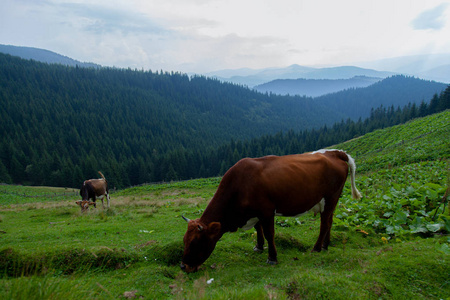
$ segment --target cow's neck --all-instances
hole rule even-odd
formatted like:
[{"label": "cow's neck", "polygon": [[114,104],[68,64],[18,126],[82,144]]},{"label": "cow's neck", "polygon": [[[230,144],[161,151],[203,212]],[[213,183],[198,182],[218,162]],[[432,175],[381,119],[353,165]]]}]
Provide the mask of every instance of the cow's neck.
[{"label": "cow's neck", "polygon": [[216,197],[213,197],[213,198],[208,205],[200,218],[203,223],[208,224],[212,222],[218,222],[222,223],[224,220],[224,210],[225,206],[221,201],[217,201]]},{"label": "cow's neck", "polygon": [[234,231],[238,228],[235,229],[236,225],[232,223],[234,219],[230,210],[232,206],[226,199],[231,199],[228,197],[222,197],[216,193],[206,208],[200,219],[200,220],[206,224],[210,224],[212,222],[220,222],[221,224],[222,234],[230,231]]}]

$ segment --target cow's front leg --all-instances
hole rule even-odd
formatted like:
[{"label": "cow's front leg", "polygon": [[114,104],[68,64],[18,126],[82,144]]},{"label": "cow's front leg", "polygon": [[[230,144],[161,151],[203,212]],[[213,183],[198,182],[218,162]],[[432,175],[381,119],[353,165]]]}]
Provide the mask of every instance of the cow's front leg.
[{"label": "cow's front leg", "polygon": [[273,265],[277,264],[278,263],[277,258],[277,253],[274,240],[274,217],[273,217],[263,220],[262,222],[262,227],[264,234],[265,237],[268,243],[268,251],[269,253],[267,263]]},{"label": "cow's front leg", "polygon": [[257,222],[255,226],[254,227],[257,233],[257,243],[253,250],[260,253],[263,252],[264,247],[264,238],[263,231],[262,227],[261,222]]}]

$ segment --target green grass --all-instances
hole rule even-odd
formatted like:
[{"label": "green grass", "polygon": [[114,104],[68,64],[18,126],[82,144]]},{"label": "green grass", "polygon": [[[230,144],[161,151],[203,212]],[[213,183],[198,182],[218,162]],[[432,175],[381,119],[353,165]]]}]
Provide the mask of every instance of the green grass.
[{"label": "green grass", "polygon": [[137,299],[406,299],[448,299],[450,295],[450,270],[448,261],[450,248],[448,203],[444,211],[443,196],[449,185],[450,111],[416,120],[404,125],[377,131],[366,136],[333,147],[347,150],[357,161],[357,185],[364,197],[357,201],[351,199],[347,184],[335,215],[329,251],[318,253],[310,252],[318,236],[320,216],[310,214],[297,218],[276,218],[276,237],[279,265],[266,265],[267,248],[262,255],[252,251],[257,236],[253,230],[225,234],[210,257],[197,273],[185,274],[179,268],[183,247],[182,239],[187,226],[181,215],[191,218],[199,217],[218,186],[220,178],[203,179],[135,187],[115,192],[111,198],[111,208],[103,211],[101,203],[84,215],[75,203],[78,198],[77,191],[40,187],[0,186],[0,299],[126,299],[133,296]]},{"label": "green grass", "polygon": [[0,185],[0,205],[6,205],[24,203],[42,202],[44,198],[47,201],[60,201],[64,199],[74,198],[72,197],[79,195],[79,190],[74,189],[70,188],[46,187],[36,187],[13,185]]}]

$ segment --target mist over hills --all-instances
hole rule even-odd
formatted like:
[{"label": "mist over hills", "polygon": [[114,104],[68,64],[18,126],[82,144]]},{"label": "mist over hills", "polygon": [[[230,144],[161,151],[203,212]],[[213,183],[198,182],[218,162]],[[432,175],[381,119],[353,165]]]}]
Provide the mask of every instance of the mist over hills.
[{"label": "mist over hills", "polygon": [[[365,87],[368,81],[359,78],[366,77],[383,79],[397,74],[401,74],[450,84],[450,54],[433,54],[431,55],[421,55],[383,59],[375,61],[358,63],[359,67],[353,66],[345,66],[322,68],[307,67],[294,64],[284,68],[249,69],[251,68],[220,70],[201,74],[208,77],[212,77],[224,82],[229,82],[249,87],[264,92],[270,92],[283,95],[303,95],[315,97],[349,88]],[[42,62],[62,64],[72,66],[101,68],[99,64],[80,62],[48,50],[28,47],[20,47],[8,45],[0,45],[0,53],[5,53],[27,59],[31,59]],[[309,79],[310,81],[298,81],[299,84],[277,81],[284,79],[296,80],[301,79]],[[348,80],[340,83],[331,80]],[[320,82],[313,80],[330,80]],[[360,79],[351,79],[355,77]]]},{"label": "mist over hills", "polygon": [[207,73],[203,75],[214,77],[222,81],[230,82],[250,87],[254,87],[277,79],[348,79],[358,76],[384,78],[397,74],[393,72],[389,72],[379,71],[351,66],[346,66],[326,68],[318,68],[306,67],[295,64],[285,68],[270,68],[258,70],[244,69],[234,70],[225,70]]},{"label": "mist over hills", "polygon": [[401,57],[397,57],[365,62],[358,63],[359,66],[376,69],[385,70],[406,75],[415,76],[423,79],[432,80],[445,83],[450,83],[450,53],[443,53],[439,54],[417,55]]},{"label": "mist over hills", "polygon": [[[307,67],[294,64],[285,68],[248,69],[226,70],[221,70],[207,73],[204,75],[217,78],[222,81],[230,82],[250,87],[254,87],[258,90],[282,94],[317,96],[327,94],[320,90],[335,92],[335,83],[330,81],[328,86],[325,81],[318,87],[317,82],[311,81],[311,87],[306,86],[306,82],[302,82],[302,88],[298,87],[294,87],[295,82],[282,82],[278,81],[274,83],[271,81],[286,79],[312,79],[316,80],[327,79],[331,80],[346,79],[350,79],[354,77],[369,77],[381,79],[395,75],[401,75],[412,76],[427,80],[431,80],[444,83],[450,83],[450,54],[431,54],[429,55],[421,55],[391,58],[374,61],[357,63],[358,67],[354,66],[346,66],[322,68]],[[342,89],[360,87],[355,81],[355,86],[349,86],[343,85]],[[315,90],[313,86],[317,87]]]}]

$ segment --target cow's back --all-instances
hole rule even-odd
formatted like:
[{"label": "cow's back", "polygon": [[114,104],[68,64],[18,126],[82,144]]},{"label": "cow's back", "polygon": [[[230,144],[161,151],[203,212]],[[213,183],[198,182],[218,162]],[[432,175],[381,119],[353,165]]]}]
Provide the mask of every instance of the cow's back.
[{"label": "cow's back", "polygon": [[270,215],[275,211],[286,216],[299,214],[309,210],[322,199],[330,197],[342,189],[348,174],[348,164],[340,158],[340,153],[327,153],[321,153],[280,156],[268,156],[260,158],[247,158],[240,161],[224,175],[223,192],[229,194],[226,198],[234,199],[236,209],[256,211],[261,210],[262,215]]},{"label": "cow's back", "polygon": [[106,194],[108,190],[107,183],[104,179],[91,179],[91,184],[96,194],[96,196],[98,196]]}]

